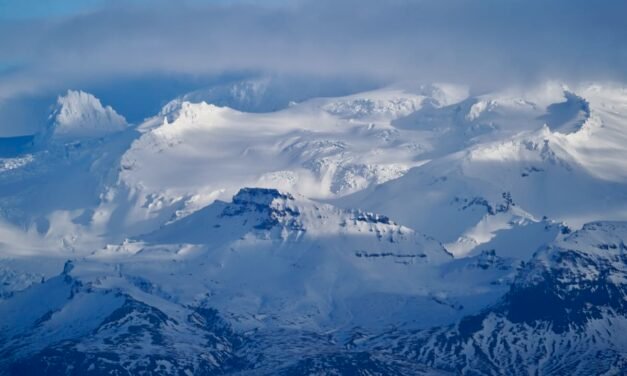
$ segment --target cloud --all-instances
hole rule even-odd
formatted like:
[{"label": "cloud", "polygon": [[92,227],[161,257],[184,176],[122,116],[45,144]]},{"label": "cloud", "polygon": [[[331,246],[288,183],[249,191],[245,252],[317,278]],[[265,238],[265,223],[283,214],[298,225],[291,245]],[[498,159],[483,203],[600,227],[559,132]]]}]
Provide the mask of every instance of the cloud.
[{"label": "cloud", "polygon": [[83,84],[148,74],[214,75],[240,71],[328,77],[360,76],[386,80],[405,80],[462,82],[477,86],[491,86],[545,79],[580,80],[626,80],[627,73],[627,24],[623,19],[627,11],[627,3],[619,0],[603,0],[592,2],[585,0],[359,0],[275,1],[272,6],[262,6],[250,1],[176,2],[170,1],[125,3],[108,1],[90,11],[68,16],[0,21],[0,64],[17,68],[0,71],[0,99],[74,87],[79,89]]}]

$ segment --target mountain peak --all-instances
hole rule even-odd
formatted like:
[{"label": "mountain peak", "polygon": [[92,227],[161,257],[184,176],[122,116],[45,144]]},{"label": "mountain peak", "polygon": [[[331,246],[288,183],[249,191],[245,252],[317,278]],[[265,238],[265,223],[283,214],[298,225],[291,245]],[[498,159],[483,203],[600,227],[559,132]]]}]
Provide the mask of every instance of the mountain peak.
[{"label": "mountain peak", "polygon": [[286,201],[287,200],[294,201],[294,198],[291,194],[282,192],[276,189],[266,188],[241,188],[233,198],[233,204],[251,204],[263,206],[270,206],[276,200]]},{"label": "mountain peak", "polygon": [[59,97],[55,108],[50,117],[52,123],[52,137],[58,139],[78,139],[100,137],[116,132],[124,130],[127,125],[126,119],[120,115],[110,106],[103,106],[99,99],[91,94],[81,91],[68,90],[67,94]]}]

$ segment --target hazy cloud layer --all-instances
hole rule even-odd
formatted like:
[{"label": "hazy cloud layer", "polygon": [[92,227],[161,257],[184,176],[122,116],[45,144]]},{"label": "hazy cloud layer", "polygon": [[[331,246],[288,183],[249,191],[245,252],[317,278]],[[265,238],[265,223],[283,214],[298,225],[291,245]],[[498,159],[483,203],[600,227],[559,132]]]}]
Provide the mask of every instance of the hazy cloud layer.
[{"label": "hazy cloud layer", "polygon": [[139,2],[131,6],[115,1],[76,15],[0,21],[0,99],[71,87],[80,88],[83,83],[103,81],[145,74],[176,74],[209,75],[240,71],[327,76],[362,76],[385,80],[453,81],[485,86],[550,78],[569,80],[625,80],[627,61],[627,2],[620,0],[527,0],[379,0],[317,1],[273,2],[273,6],[260,6],[251,1],[240,2]]}]

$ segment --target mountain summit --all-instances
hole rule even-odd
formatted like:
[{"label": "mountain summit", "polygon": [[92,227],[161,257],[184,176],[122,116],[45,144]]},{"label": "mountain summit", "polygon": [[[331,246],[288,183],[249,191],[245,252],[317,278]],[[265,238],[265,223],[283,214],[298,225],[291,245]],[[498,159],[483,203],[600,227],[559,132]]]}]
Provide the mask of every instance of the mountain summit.
[{"label": "mountain summit", "polygon": [[65,95],[58,98],[56,106],[54,110],[50,116],[52,137],[58,140],[75,140],[101,137],[106,135],[124,130],[128,125],[124,117],[120,115],[110,106],[103,106],[98,98],[86,92],[69,90]]}]

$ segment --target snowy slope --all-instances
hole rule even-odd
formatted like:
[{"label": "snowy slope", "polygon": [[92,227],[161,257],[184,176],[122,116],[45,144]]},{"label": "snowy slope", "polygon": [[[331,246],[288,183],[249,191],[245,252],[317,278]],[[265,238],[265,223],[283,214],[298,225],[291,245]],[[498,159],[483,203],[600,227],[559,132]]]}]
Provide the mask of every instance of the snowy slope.
[{"label": "snowy slope", "polygon": [[[234,367],[239,370],[272,366],[250,360],[265,352],[264,346],[281,346],[276,333],[308,330],[313,334],[328,331],[343,333],[357,326],[373,330],[394,326],[421,328],[453,322],[466,314],[475,313],[502,295],[516,268],[509,262],[487,254],[452,263],[452,258],[440,244],[382,216],[360,211],[346,211],[270,189],[241,189],[231,203],[219,202],[144,236],[95,251],[91,256],[65,264],[62,273],[0,301],[1,325],[0,352],[5,360],[1,365],[23,373],[45,363],[52,374],[68,367],[128,370],[134,372],[150,368],[172,373],[186,367],[195,372],[225,372]],[[337,354],[326,360],[312,359],[313,364],[290,364],[295,360],[282,352],[270,354],[286,368],[348,367],[343,363],[355,356]],[[364,364],[354,364],[355,369],[428,370],[420,365],[395,365],[365,356]],[[261,336],[246,334],[264,331],[274,339],[256,345]],[[458,283],[463,279],[474,281],[472,285]],[[115,364],[106,363],[113,355]]]},{"label": "snowy slope", "polygon": [[72,368],[81,372],[179,374],[393,374],[620,374],[625,372],[627,345],[618,333],[625,331],[625,254],[627,210],[627,90],[609,85],[568,86],[551,82],[537,87],[478,94],[458,86],[401,84],[348,96],[312,98],[286,105],[269,82],[255,81],[190,93],[167,104],[160,113],[138,125],[128,125],[123,117],[88,93],[70,91],[59,99],[46,133],[36,137],[34,148],[0,159],[0,374],[63,373]]},{"label": "snowy slope", "polygon": [[[508,138],[478,143],[415,168],[401,178],[369,189],[342,200],[339,204],[389,213],[411,227],[433,236],[450,245],[452,251],[464,254],[492,238],[497,231],[516,223],[524,225],[546,218],[567,224],[576,228],[586,222],[603,219],[625,219],[627,204],[624,158],[627,154],[627,149],[623,143],[625,123],[614,114],[626,102],[624,91],[608,88],[593,87],[584,89],[581,95],[590,98],[585,107],[589,113],[577,131],[563,134],[560,123],[554,122],[555,130],[546,125],[516,133]],[[506,123],[493,122],[494,129],[509,128],[510,116]],[[563,112],[572,112],[578,120],[581,111],[572,111],[569,104]],[[481,116],[486,110],[477,115],[471,109],[463,118]],[[573,100],[573,95],[566,91],[566,103]],[[555,112],[556,105],[550,105],[549,112]],[[606,109],[611,106],[615,110],[613,114]],[[531,108],[540,107],[530,103]],[[492,136],[501,131],[493,131]],[[538,119],[547,120],[545,116]]]},{"label": "snowy slope", "polygon": [[339,197],[401,176],[410,168],[423,162],[415,158],[424,148],[430,148],[428,140],[420,133],[399,130],[391,125],[390,121],[418,108],[425,99],[442,104],[457,100],[465,94],[461,88],[445,86],[414,89],[392,88],[339,98],[313,99],[274,113],[245,113],[205,103],[179,102],[166,106],[163,113],[139,126],[143,134],[123,156],[120,183],[140,200],[131,214],[140,218],[156,218],[156,222],[162,222],[178,210],[185,214],[210,203],[217,198],[227,199],[243,186],[273,187],[315,198]]},{"label": "snowy slope", "polygon": [[[472,310],[495,299],[502,291],[502,287],[489,288],[490,283],[507,276],[512,270],[506,262],[506,269],[485,273],[486,278],[471,289],[456,286],[440,275],[440,265],[448,264],[452,258],[439,243],[393,222],[387,217],[359,211],[345,211],[270,189],[243,189],[228,203],[218,202],[149,234],[118,246],[110,246],[93,254],[95,259],[110,262],[122,258],[126,272],[157,281],[164,293],[192,303],[204,302],[210,296],[210,304],[242,327],[265,325],[293,326],[317,328],[350,325],[379,326],[389,322],[423,327],[432,321],[453,320],[468,309]],[[170,259],[176,262],[172,267],[181,272],[171,276],[163,275],[162,269],[141,261],[156,257]],[[361,314],[364,304],[372,305],[371,313],[377,312],[375,317]],[[410,307],[420,302],[423,311]],[[387,309],[374,308],[387,301]],[[471,267],[467,273],[471,279],[474,272]],[[183,290],[175,286],[190,286]]]},{"label": "snowy slope", "polygon": [[500,303],[478,315],[465,318],[458,325],[411,333],[394,332],[374,340],[383,351],[399,354],[434,367],[464,374],[496,375],[505,373],[514,375],[539,374],[623,374],[627,368],[626,338],[621,335],[627,328],[626,280],[627,225],[623,222],[598,222],[588,224],[581,230],[568,235],[539,251],[520,273],[510,290]]},{"label": "snowy slope", "polygon": [[[7,335],[0,342],[11,371],[28,372],[45,365],[48,375],[67,369],[136,372],[142,371],[175,374],[186,369],[193,373],[246,374],[310,374],[333,372],[376,374],[488,374],[622,374],[625,370],[626,361],[624,337],[615,334],[625,330],[625,261],[627,226],[624,222],[600,222],[587,225],[581,230],[562,237],[535,254],[531,262],[521,268],[506,294],[488,308],[448,325],[415,329],[393,325],[348,327],[343,330],[312,330],[301,322],[275,326],[260,323],[277,320],[259,308],[254,329],[243,331],[241,320],[233,319],[236,329],[227,324],[220,315],[239,306],[246,297],[248,274],[240,274],[240,284],[225,284],[216,290],[210,290],[203,300],[188,301],[185,295],[198,288],[204,278],[216,278],[213,283],[226,282],[208,265],[207,251],[198,253],[187,264],[181,256],[195,253],[188,247],[173,260],[170,247],[149,247],[128,243],[113,253],[125,253],[126,260],[96,253],[93,258],[76,263],[67,263],[61,274],[0,304]],[[445,264],[446,278],[457,277],[457,285],[465,285],[462,270],[485,270],[508,268],[493,254],[485,254],[471,262],[468,258]],[[286,282],[262,302],[268,307],[286,291],[297,288],[273,268],[265,277],[264,286],[277,278]],[[220,289],[235,287],[239,295],[217,310],[207,305],[220,305]],[[230,261],[222,257],[221,269],[231,269]],[[271,313],[285,317],[287,312],[274,308]],[[28,306],[28,315],[15,315]],[[258,205],[261,197],[255,193],[254,205]],[[70,325],[64,320],[82,318]],[[256,247],[253,252],[273,252]],[[102,270],[107,260],[111,271]],[[311,280],[301,271],[298,277]],[[376,315],[375,305],[367,312]],[[229,252],[242,253],[242,248]],[[172,264],[164,270],[164,262]],[[472,279],[474,287],[479,279]]]}]

